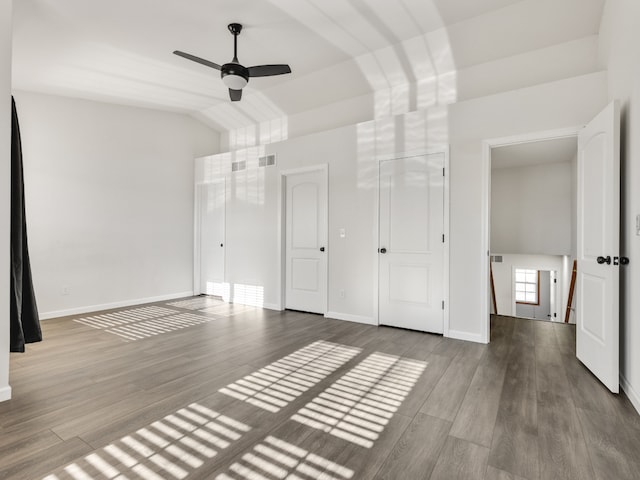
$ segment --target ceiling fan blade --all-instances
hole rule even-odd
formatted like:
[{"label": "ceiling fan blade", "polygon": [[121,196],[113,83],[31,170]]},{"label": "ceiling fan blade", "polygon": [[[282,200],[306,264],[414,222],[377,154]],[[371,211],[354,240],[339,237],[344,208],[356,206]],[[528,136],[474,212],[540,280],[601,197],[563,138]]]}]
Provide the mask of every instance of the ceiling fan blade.
[{"label": "ceiling fan blade", "polygon": [[201,58],[187,53],[175,50],[174,54],[206,66],[213,68],[217,70],[221,70],[221,66],[215,63]]},{"label": "ceiling fan blade", "polygon": [[289,65],[283,64],[279,64],[275,65],[265,65],[253,66],[248,68],[250,78],[251,77],[261,77],[278,75],[291,73],[291,69]]},{"label": "ceiling fan blade", "polygon": [[240,101],[242,97],[242,90],[239,90],[229,89],[229,93],[231,101]]}]

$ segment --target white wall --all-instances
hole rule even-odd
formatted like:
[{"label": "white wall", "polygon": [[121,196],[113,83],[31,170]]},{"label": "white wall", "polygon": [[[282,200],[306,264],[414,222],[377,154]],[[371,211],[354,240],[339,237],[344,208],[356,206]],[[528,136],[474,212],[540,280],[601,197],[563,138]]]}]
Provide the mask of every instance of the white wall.
[{"label": "white wall", "polygon": [[218,149],[219,135],[188,116],[157,111],[19,91],[15,93],[23,140],[26,205],[30,252],[38,306],[43,318],[192,293],[193,217],[193,158]]},{"label": "white wall", "polygon": [[[485,228],[481,216],[483,200],[489,194],[482,189],[482,143],[484,139],[582,125],[596,115],[606,102],[606,73],[595,73],[428,110],[378,120],[241,151],[200,159],[197,164],[196,181],[201,183],[227,174],[236,186],[227,211],[227,282],[254,282],[264,288],[265,304],[276,304],[279,298],[278,261],[272,253],[278,250],[278,218],[277,203],[279,170],[328,162],[330,195],[329,216],[329,273],[328,310],[338,317],[368,321],[375,321],[375,283],[377,236],[376,226],[377,182],[377,159],[451,144],[450,307],[450,334],[458,338],[480,341],[486,316],[481,307],[486,300],[486,292],[481,289],[481,270],[488,253],[481,248]],[[229,161],[246,157],[252,163],[263,153],[278,153],[278,166],[259,173],[230,174]],[[347,238],[339,239],[339,228],[346,228]],[[338,298],[339,289],[345,289],[345,298]]]},{"label": "white wall", "polygon": [[640,238],[635,231],[635,218],[640,212],[640,191],[637,186],[640,175],[640,61],[637,50],[640,43],[640,3],[636,0],[607,0],[601,27],[601,48],[602,62],[608,69],[609,99],[617,99],[621,102],[622,120],[621,169],[621,254],[630,258],[630,266],[621,267],[621,303],[620,307],[621,321],[621,377],[623,388],[639,412],[640,410],[640,325],[637,320],[640,316],[640,297],[637,293],[640,289]]},{"label": "white wall", "polygon": [[492,262],[497,309],[500,315],[513,316],[515,299],[513,295],[513,268],[522,268],[557,272],[557,297],[559,301],[556,307],[557,316],[554,321],[563,322],[568,295],[568,285],[566,281],[567,272],[564,267],[564,257],[555,255],[535,255],[492,253],[492,255],[502,256],[502,263]]},{"label": "white wall", "polygon": [[12,0],[0,0],[0,183],[0,246],[0,252],[4,252],[0,257],[0,401],[8,400],[11,396],[11,390],[9,384],[9,317],[10,265],[9,261],[10,241],[10,198],[11,110],[11,44],[12,22]]},{"label": "white wall", "polygon": [[573,227],[576,215],[572,209],[572,166],[570,162],[564,162],[518,167],[492,169],[491,186],[491,252],[505,252],[509,253],[567,255],[571,254]]},{"label": "white wall", "polygon": [[[206,113],[214,115],[216,124],[224,130],[221,143],[223,151],[234,150],[265,143],[263,127],[271,121],[278,126],[270,143],[364,122],[391,114],[400,114],[438,104],[467,100],[576,77],[599,71],[598,62],[598,36],[593,34],[571,39],[557,37],[561,43],[549,45],[549,37],[540,36],[528,47],[533,49],[514,55],[503,56],[512,48],[491,48],[492,56],[479,64],[465,64],[456,70],[456,65],[460,60],[457,50],[466,50],[471,44],[467,39],[470,31],[478,32],[482,39],[492,41],[496,36],[489,38],[483,33],[496,27],[477,27],[492,17],[486,15],[469,19],[469,24],[459,23],[454,25],[458,39],[453,49],[446,38],[451,29],[441,38],[442,30],[426,36],[424,42],[429,45],[435,37],[440,38],[442,44],[433,45],[437,76],[424,64],[427,52],[410,48],[406,52],[413,60],[414,74],[418,82],[409,83],[404,74],[397,71],[397,67],[391,67],[382,72],[347,62],[290,81],[284,80],[265,91],[267,96],[285,102],[287,114],[275,108],[268,108],[272,104],[259,97],[255,102],[263,108],[250,108],[250,102],[239,106],[239,112],[246,112],[246,119],[231,117],[224,103]],[[322,102],[322,91],[305,96],[305,92],[321,78],[330,84],[346,72],[349,77],[348,85],[343,89],[343,100],[333,103]],[[349,87],[360,76],[367,80],[372,92],[358,96],[348,96],[354,89]],[[379,51],[380,58],[386,58],[389,52]],[[252,93],[248,92],[244,100],[249,100]],[[256,114],[262,124],[256,125]],[[289,101],[295,97],[297,102]]]}]

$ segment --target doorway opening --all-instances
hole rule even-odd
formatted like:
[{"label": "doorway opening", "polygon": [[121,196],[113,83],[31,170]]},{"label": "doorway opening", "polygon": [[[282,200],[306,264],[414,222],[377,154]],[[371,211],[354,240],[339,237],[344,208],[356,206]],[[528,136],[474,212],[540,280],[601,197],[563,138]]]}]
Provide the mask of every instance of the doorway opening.
[{"label": "doorway opening", "polygon": [[557,292],[557,271],[529,269],[516,267],[514,270],[514,280],[512,284],[515,299],[512,311],[515,317],[528,319],[556,321],[558,317],[556,300]]},{"label": "doorway opening", "polygon": [[[564,322],[569,297],[572,263],[576,256],[577,206],[577,135],[579,128],[517,137],[485,142],[486,189],[486,240],[488,248],[487,283],[488,315],[492,314],[557,322]],[[489,340],[489,317],[486,326],[486,340]],[[570,322],[575,324],[575,315],[570,313]]]}]

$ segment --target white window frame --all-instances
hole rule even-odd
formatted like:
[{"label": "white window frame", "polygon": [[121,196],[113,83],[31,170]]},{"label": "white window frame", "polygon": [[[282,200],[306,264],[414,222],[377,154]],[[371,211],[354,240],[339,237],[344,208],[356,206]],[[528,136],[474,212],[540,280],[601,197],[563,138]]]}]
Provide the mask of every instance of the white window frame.
[{"label": "white window frame", "polygon": [[[516,298],[516,304],[539,306],[540,304],[540,270],[529,268],[520,268],[516,267],[514,270],[514,290]],[[523,301],[517,300],[518,286],[519,284],[524,285],[525,298],[527,293],[532,293],[527,291],[526,285],[535,285],[535,301],[529,301],[525,300]],[[521,272],[525,274],[525,277],[534,273],[535,277],[535,282],[527,281],[526,277],[524,281],[517,281],[518,273],[522,273]]]}]

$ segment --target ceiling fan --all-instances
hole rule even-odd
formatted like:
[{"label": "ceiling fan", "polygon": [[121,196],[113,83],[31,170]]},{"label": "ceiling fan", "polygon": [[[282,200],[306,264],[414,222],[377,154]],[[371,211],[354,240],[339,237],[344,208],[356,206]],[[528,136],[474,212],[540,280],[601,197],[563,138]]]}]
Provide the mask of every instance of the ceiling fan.
[{"label": "ceiling fan", "polygon": [[265,65],[246,67],[240,64],[237,57],[237,38],[242,30],[243,26],[237,23],[232,23],[227,26],[229,30],[234,37],[234,55],[232,61],[221,66],[215,63],[184,52],[176,50],[172,53],[187,59],[215,69],[220,71],[223,83],[229,88],[229,93],[231,101],[239,101],[242,97],[242,90],[247,84],[250,78],[255,77],[264,77],[291,73],[290,66],[285,64]]}]

